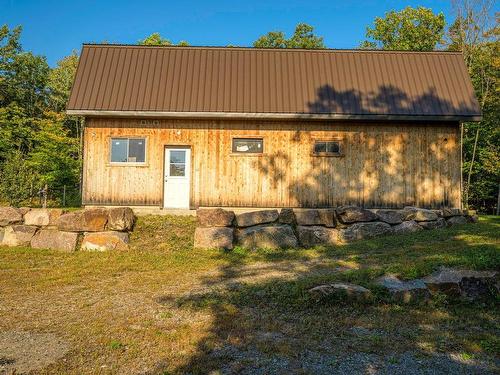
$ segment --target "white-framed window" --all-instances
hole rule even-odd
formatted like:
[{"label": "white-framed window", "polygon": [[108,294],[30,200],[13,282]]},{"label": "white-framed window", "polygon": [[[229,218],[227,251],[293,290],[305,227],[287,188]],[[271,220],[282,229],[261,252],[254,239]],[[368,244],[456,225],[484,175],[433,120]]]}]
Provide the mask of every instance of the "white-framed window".
[{"label": "white-framed window", "polygon": [[341,156],[341,144],[340,140],[317,140],[314,142],[313,155],[320,156]]},{"label": "white-framed window", "polygon": [[114,137],[111,138],[110,157],[110,163],[145,163],[146,159],[146,138],[122,138]]},{"label": "white-framed window", "polygon": [[258,154],[263,153],[263,146],[264,148],[263,138],[232,138],[232,152],[237,153]]}]

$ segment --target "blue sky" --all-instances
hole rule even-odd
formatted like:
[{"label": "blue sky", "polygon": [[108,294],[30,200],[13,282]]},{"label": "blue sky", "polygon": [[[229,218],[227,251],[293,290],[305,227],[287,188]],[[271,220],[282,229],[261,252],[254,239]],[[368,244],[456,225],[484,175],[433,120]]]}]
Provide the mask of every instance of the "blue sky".
[{"label": "blue sky", "polygon": [[135,43],[140,39],[154,32],[159,32],[165,37],[173,41],[186,40],[192,45],[231,45],[249,46],[261,35],[271,30],[282,30],[289,34],[297,22],[305,22],[314,26],[317,34],[323,36],[328,48],[355,48],[363,40],[366,27],[372,22],[375,16],[383,16],[386,11],[393,9],[401,9],[408,5],[421,5],[432,8],[436,12],[443,11],[448,21],[452,20],[450,1],[382,1],[370,0],[340,1],[332,0],[300,1],[296,0],[252,1],[194,1],[135,1],[117,0],[87,1],[71,0],[65,1],[43,0],[0,0],[0,24],[7,24],[11,27],[21,24],[24,29],[22,39],[24,49],[46,56],[51,65],[75,49],[79,51],[83,42]]}]

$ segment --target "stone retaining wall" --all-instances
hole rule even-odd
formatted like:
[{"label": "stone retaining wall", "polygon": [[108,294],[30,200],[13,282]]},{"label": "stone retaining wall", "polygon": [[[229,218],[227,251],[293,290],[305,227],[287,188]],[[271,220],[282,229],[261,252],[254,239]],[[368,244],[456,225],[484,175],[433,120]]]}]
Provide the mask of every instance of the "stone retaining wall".
[{"label": "stone retaining wall", "polygon": [[401,210],[391,210],[387,209],[369,210],[351,206],[323,209],[297,209],[265,210],[242,213],[237,215],[233,212],[221,209],[197,209],[198,225],[195,232],[194,246],[200,248],[215,248],[232,249],[235,245],[250,249],[263,248],[282,248],[313,247],[317,245],[334,245],[391,234],[409,233],[478,221],[475,213],[456,209],[431,210],[412,207],[407,207]]},{"label": "stone retaining wall", "polygon": [[78,249],[93,251],[120,250],[128,248],[129,240],[129,233],[133,228],[135,216],[132,210],[127,207],[86,209],[72,212],[67,212],[61,209],[39,209],[4,207],[0,207],[0,245],[9,246],[29,246],[33,248],[39,248],[61,250],[70,252]]}]

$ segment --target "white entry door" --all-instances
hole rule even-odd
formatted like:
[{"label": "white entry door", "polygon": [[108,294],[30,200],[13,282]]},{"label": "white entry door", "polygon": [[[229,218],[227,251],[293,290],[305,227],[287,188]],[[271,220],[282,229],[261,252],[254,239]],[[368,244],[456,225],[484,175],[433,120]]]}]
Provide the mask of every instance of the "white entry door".
[{"label": "white entry door", "polygon": [[190,148],[183,148],[177,147],[173,148],[167,147],[165,150],[165,164],[164,187],[164,208],[189,208],[190,194],[190,155],[191,151]]}]

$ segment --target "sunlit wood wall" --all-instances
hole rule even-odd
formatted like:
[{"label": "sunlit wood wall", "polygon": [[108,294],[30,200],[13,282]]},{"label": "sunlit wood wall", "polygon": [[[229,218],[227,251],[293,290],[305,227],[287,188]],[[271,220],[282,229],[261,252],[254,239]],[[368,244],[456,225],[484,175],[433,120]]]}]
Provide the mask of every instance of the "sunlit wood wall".
[{"label": "sunlit wood wall", "polygon": [[[208,206],[253,207],[321,207],[354,204],[366,207],[401,207],[408,205],[427,207],[459,207],[461,190],[459,128],[458,123],[316,122],[299,121],[169,120],[148,120],[147,124],[136,119],[87,118],[84,142],[84,179],[83,200],[86,205],[163,205],[163,184],[164,148],[168,145],[188,145],[192,148],[191,207]],[[117,166],[109,164],[110,140],[114,136],[147,137],[147,163],[143,166]],[[232,154],[231,139],[240,136],[261,136],[264,140],[264,153],[260,155]],[[338,157],[321,157],[312,155],[313,144],[316,139],[341,139],[343,156]]]}]

